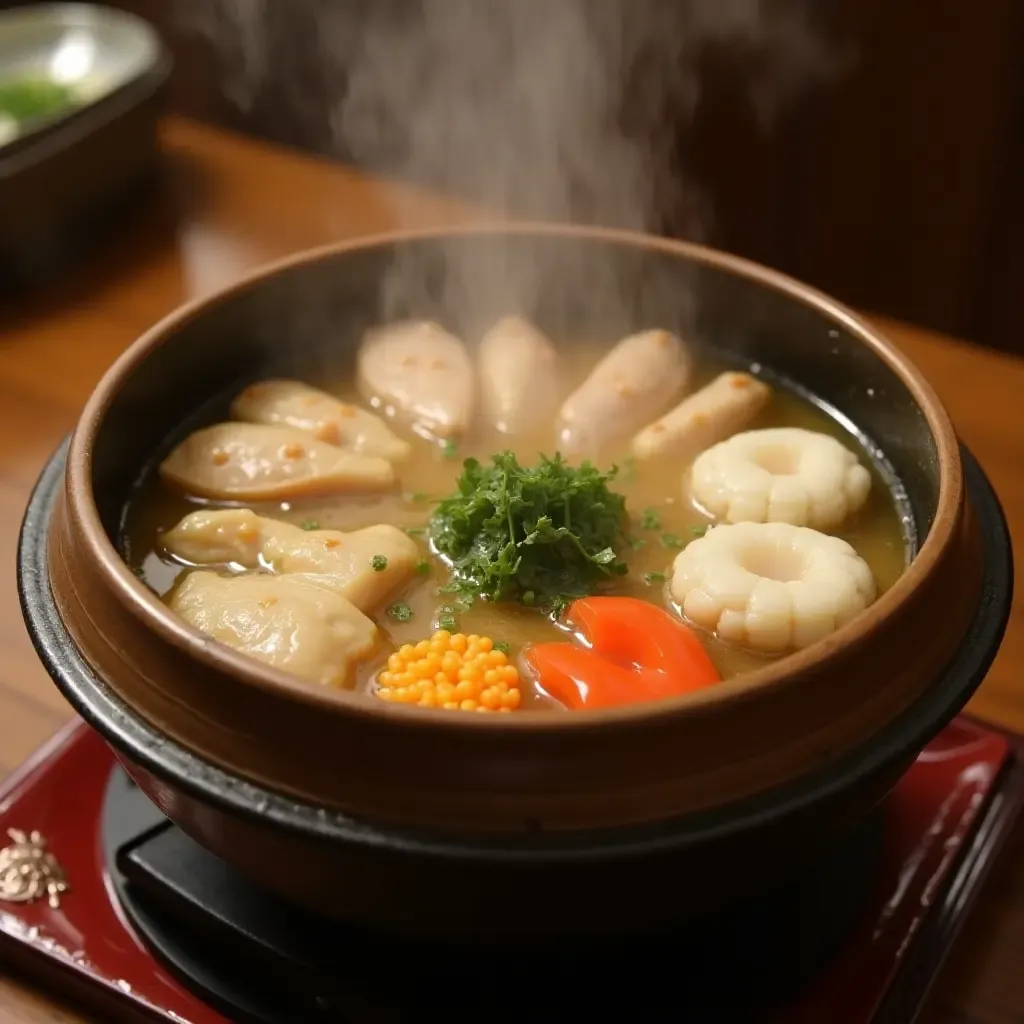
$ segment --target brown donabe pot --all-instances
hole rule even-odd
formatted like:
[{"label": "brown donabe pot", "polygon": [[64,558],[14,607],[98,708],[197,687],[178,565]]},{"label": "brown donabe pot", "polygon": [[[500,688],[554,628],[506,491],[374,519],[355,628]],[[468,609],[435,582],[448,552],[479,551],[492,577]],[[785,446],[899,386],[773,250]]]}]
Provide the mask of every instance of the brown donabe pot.
[{"label": "brown donabe pot", "polygon": [[[608,230],[526,225],[400,234],[338,245],[285,260],[171,316],[132,346],[100,381],[71,440],[64,477],[60,455],[41,482],[23,532],[21,579],[26,616],[45,663],[71,702],[105,735],[151,798],[187,832],[258,880],[327,913],[371,923],[437,930],[436,913],[455,931],[639,926],[721,902],[830,838],[871,809],[935,732],[966,703],[999,645],[1009,607],[1010,553],[1003,517],[983,475],[961,455],[950,421],[926,382],[888,341],[827,297],[769,270],[697,246]],[[483,266],[531,269],[531,314],[556,338],[596,332],[610,341],[628,330],[660,325],[800,386],[851,423],[876,451],[902,503],[913,560],[902,578],[870,610],[826,641],[762,670],[685,699],[588,714],[437,715],[303,684],[214,643],[175,618],[124,564],[118,549],[122,512],[139,479],[195,421],[252,378],[285,372],[305,377],[350,366],[357,340],[394,294],[394,267],[415,267],[429,286],[388,315],[430,316],[466,333],[506,312]],[[478,268],[462,292],[451,269]]]}]

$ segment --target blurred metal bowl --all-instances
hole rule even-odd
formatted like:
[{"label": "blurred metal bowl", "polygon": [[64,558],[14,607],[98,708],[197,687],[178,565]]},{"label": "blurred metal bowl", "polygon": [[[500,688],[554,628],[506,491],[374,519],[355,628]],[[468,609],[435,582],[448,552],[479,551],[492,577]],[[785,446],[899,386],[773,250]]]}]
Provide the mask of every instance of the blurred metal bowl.
[{"label": "blurred metal bowl", "polygon": [[84,247],[150,176],[156,164],[156,126],[172,60],[152,25],[133,15],[92,4],[59,3],[34,5],[0,12],[0,98],[29,89],[61,96],[60,102],[19,117],[0,113],[0,279],[7,283],[34,277],[61,264]]}]

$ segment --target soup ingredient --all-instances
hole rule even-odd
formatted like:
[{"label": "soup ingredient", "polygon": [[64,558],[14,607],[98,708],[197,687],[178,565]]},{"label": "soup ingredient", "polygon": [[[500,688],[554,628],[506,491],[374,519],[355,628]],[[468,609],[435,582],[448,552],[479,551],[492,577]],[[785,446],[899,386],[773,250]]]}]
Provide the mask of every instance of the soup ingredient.
[{"label": "soup ingredient", "polygon": [[728,372],[720,375],[703,388],[689,396],[669,412],[640,431],[633,439],[632,450],[638,458],[671,457],[688,464],[704,449],[723,440],[748,425],[770,400],[771,390],[767,385],[746,373]]},{"label": "soup ingredient", "polygon": [[682,695],[720,682],[720,675],[698,639],[688,627],[666,611],[645,601],[623,597],[592,597],[573,602],[565,619],[587,646],[570,643],[544,643],[528,647],[523,657],[542,689],[572,710],[606,708]]},{"label": "soup ingredient", "polygon": [[51,117],[70,108],[75,103],[75,94],[72,88],[66,85],[46,79],[35,79],[23,78],[0,82],[0,114],[20,123],[47,117]]},{"label": "soup ingredient", "polygon": [[287,380],[268,380],[251,384],[236,397],[230,409],[235,418],[254,423],[290,427],[311,433],[319,440],[353,452],[395,461],[406,459],[411,451],[410,445],[393,433],[385,422],[375,415],[352,404],[344,403],[324,392],[297,381]]},{"label": "soup ingredient", "polygon": [[202,510],[187,515],[160,539],[165,552],[192,565],[235,565],[252,570],[264,566],[283,574],[313,574],[330,580],[330,587],[366,613],[374,610],[414,575],[421,553],[415,542],[399,529],[384,523],[348,533],[334,530],[309,530],[244,509]]},{"label": "soup ingredient", "polygon": [[727,642],[765,653],[780,653],[809,646],[844,625],[870,605],[876,597],[876,582],[869,566],[846,541],[803,527],[782,523],[743,523],[714,527],[676,556],[669,591],[687,618]]},{"label": "soup ingredient", "polygon": [[243,423],[223,423],[196,431],[171,452],[160,466],[161,475],[193,496],[218,500],[253,501],[285,500],[318,493],[388,490],[395,482],[394,470],[389,462],[379,458],[355,454],[317,440],[295,428]]},{"label": "soup ingredient", "polygon": [[167,598],[170,608],[201,632],[251,657],[306,680],[325,685],[343,686],[350,682],[356,664],[374,654],[378,644],[377,626],[354,605],[316,578],[300,574],[279,576],[270,574],[223,575],[207,570],[188,572]]},{"label": "soup ingredient", "polygon": [[438,630],[430,640],[403,646],[389,658],[387,668],[378,675],[376,695],[384,700],[448,710],[508,712],[518,708],[521,702],[518,671],[508,660],[506,653],[497,649],[489,637]]},{"label": "soup ingredient", "polygon": [[852,451],[828,435],[798,428],[776,428],[740,433],[702,453],[693,464],[689,480],[693,499],[712,516],[730,523],[749,522],[780,522],[827,531],[835,529],[865,504],[871,489],[871,476]]},{"label": "soup ingredient", "polygon": [[387,413],[409,421],[417,431],[433,438],[448,439],[462,434],[468,427],[473,413],[475,384],[473,366],[462,342],[434,322],[407,321],[368,331],[364,339],[358,357],[359,389],[375,408],[383,407]]},{"label": "soup ingredient", "polygon": [[552,342],[529,322],[519,317],[506,317],[493,326],[482,338],[478,352],[478,362],[481,381],[482,403],[490,420],[500,432],[512,434],[519,433],[537,421],[554,414],[561,393],[556,352]]},{"label": "soup ingredient", "polygon": [[661,412],[686,385],[692,372],[692,359],[686,347],[677,337],[664,330],[652,330],[630,336],[619,342],[596,366],[584,382],[562,405],[558,429],[559,447],[567,453],[596,453],[603,446],[635,431]]},{"label": "soup ingredient", "polygon": [[396,602],[387,609],[388,616],[396,622],[403,623],[409,621],[413,616],[412,609],[404,602]]},{"label": "soup ingredient", "polygon": [[489,466],[467,458],[456,494],[438,504],[429,526],[434,547],[451,565],[451,579],[445,590],[470,598],[479,597],[492,601],[517,602],[558,612],[573,598],[584,596],[629,570],[616,554],[627,542],[623,530],[626,520],[625,499],[608,488],[616,472],[603,473],[586,461],[578,468],[568,465],[558,453],[529,468],[521,466],[511,451],[492,456]]}]

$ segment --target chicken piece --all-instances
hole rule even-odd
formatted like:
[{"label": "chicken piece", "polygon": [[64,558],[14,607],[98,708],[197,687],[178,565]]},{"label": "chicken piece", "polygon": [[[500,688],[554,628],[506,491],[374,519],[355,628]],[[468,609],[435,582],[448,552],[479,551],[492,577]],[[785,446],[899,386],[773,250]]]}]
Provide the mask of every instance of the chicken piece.
[{"label": "chicken piece", "polygon": [[483,405],[490,420],[500,432],[516,434],[531,423],[552,415],[557,406],[560,390],[556,351],[550,340],[526,320],[518,317],[506,317],[494,325],[481,340],[478,356]]},{"label": "chicken piece", "polygon": [[160,467],[161,476],[195,496],[212,499],[241,501],[286,500],[317,493],[388,490],[395,483],[393,466],[384,459],[348,452],[313,438],[303,431],[288,427],[230,422],[195,431],[171,452]]},{"label": "chicken piece", "polygon": [[334,530],[306,530],[286,522],[260,516],[248,509],[202,510],[188,515],[161,538],[162,547],[171,555],[192,565],[236,565],[251,569],[266,566],[281,574],[311,574],[366,613],[372,612],[413,576],[421,554],[415,542],[403,531],[384,523],[348,533]]},{"label": "chicken piece", "polygon": [[725,439],[745,427],[767,405],[772,391],[767,385],[746,373],[727,372],[720,375],[703,388],[688,397],[661,418],[648,425],[635,436],[632,446],[633,452],[639,459],[669,456],[688,464],[703,450]]},{"label": "chicken piece", "polygon": [[375,408],[383,407],[388,414],[410,422],[417,431],[433,438],[452,439],[461,435],[470,423],[474,402],[474,375],[471,361],[461,341],[436,324],[428,322],[407,321],[368,331],[364,338],[358,357],[358,375],[360,391]]},{"label": "chicken piece", "polygon": [[174,527],[161,535],[160,544],[164,551],[177,560],[193,566],[233,565],[245,568],[259,567],[264,538],[264,523],[277,523],[263,518],[249,508],[236,509],[202,510],[187,515]]},{"label": "chicken piece", "polygon": [[234,400],[230,409],[235,418],[253,423],[289,427],[311,433],[319,440],[353,452],[394,461],[405,459],[411,452],[410,444],[396,436],[379,417],[354,405],[345,403],[324,392],[298,381],[286,380],[266,380],[249,385]]},{"label": "chicken piece", "polygon": [[560,449],[565,452],[594,454],[604,445],[638,429],[662,411],[687,384],[692,370],[692,360],[685,346],[677,337],[663,330],[652,330],[632,335],[622,340],[600,361],[580,387],[562,405],[558,434]]},{"label": "chicken piece", "polygon": [[214,639],[267,664],[311,682],[340,687],[350,683],[355,665],[375,653],[378,643],[378,627],[353,604],[316,579],[299,574],[293,575],[252,574],[231,576],[205,570],[189,571],[168,597],[168,606],[188,623]]}]

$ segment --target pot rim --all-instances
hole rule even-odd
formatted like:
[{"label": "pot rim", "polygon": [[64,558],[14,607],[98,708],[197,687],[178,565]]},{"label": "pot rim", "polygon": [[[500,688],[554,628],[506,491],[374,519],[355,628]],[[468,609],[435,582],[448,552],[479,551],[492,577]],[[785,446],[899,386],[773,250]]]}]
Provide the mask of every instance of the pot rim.
[{"label": "pot rim", "polygon": [[542,843],[478,841],[356,819],[345,813],[296,799],[229,772],[160,733],[95,674],[69,635],[47,580],[49,523],[61,484],[69,443],[67,439],[49,460],[33,490],[18,539],[18,590],[22,611],[32,643],[51,678],[82,718],[135,764],[204,803],[246,819],[319,841],[351,843],[369,850],[435,857],[533,864],[642,856],[717,840],[804,813],[817,804],[836,797],[863,778],[889,769],[910,751],[917,753],[955,717],[984,678],[997,654],[1009,620],[1013,595],[1013,547],[1005,515],[987,475],[967,449],[962,449],[965,477],[979,524],[984,551],[982,588],[968,637],[926,693],[855,750],[791,782],[737,802],[654,823],[542,835]]},{"label": "pot rim", "polygon": [[[231,675],[272,694],[311,705],[324,712],[393,723],[404,729],[432,729],[441,737],[449,730],[552,731],[575,729],[602,730],[716,709],[723,703],[750,700],[767,687],[782,687],[805,671],[868,639],[876,627],[912,596],[940,562],[954,538],[965,484],[956,434],[946,410],[921,373],[890,340],[841,303],[802,282],[754,262],[698,244],[619,229],[552,223],[494,221],[382,233],[345,240],[298,252],[255,269],[229,285],[184,304],[149,329],[115,360],[92,391],[71,438],[66,469],[68,511],[80,528],[83,544],[117,599],[144,627],[214,670]],[[825,320],[839,324],[894,372],[920,407],[937,446],[940,489],[933,523],[915,558],[892,586],[867,609],[831,635],[776,662],[723,681],[715,687],[660,701],[564,716],[529,710],[503,716],[462,715],[432,716],[415,707],[367,699],[363,693],[314,686],[283,671],[274,669],[206,636],[177,616],[132,572],[102,526],[92,490],[92,456],[96,435],[125,378],[161,345],[172,341],[177,330],[224,300],[255,287],[278,273],[350,252],[398,246],[405,243],[479,237],[491,235],[538,236],[651,250],[744,277],[818,311]]]}]

